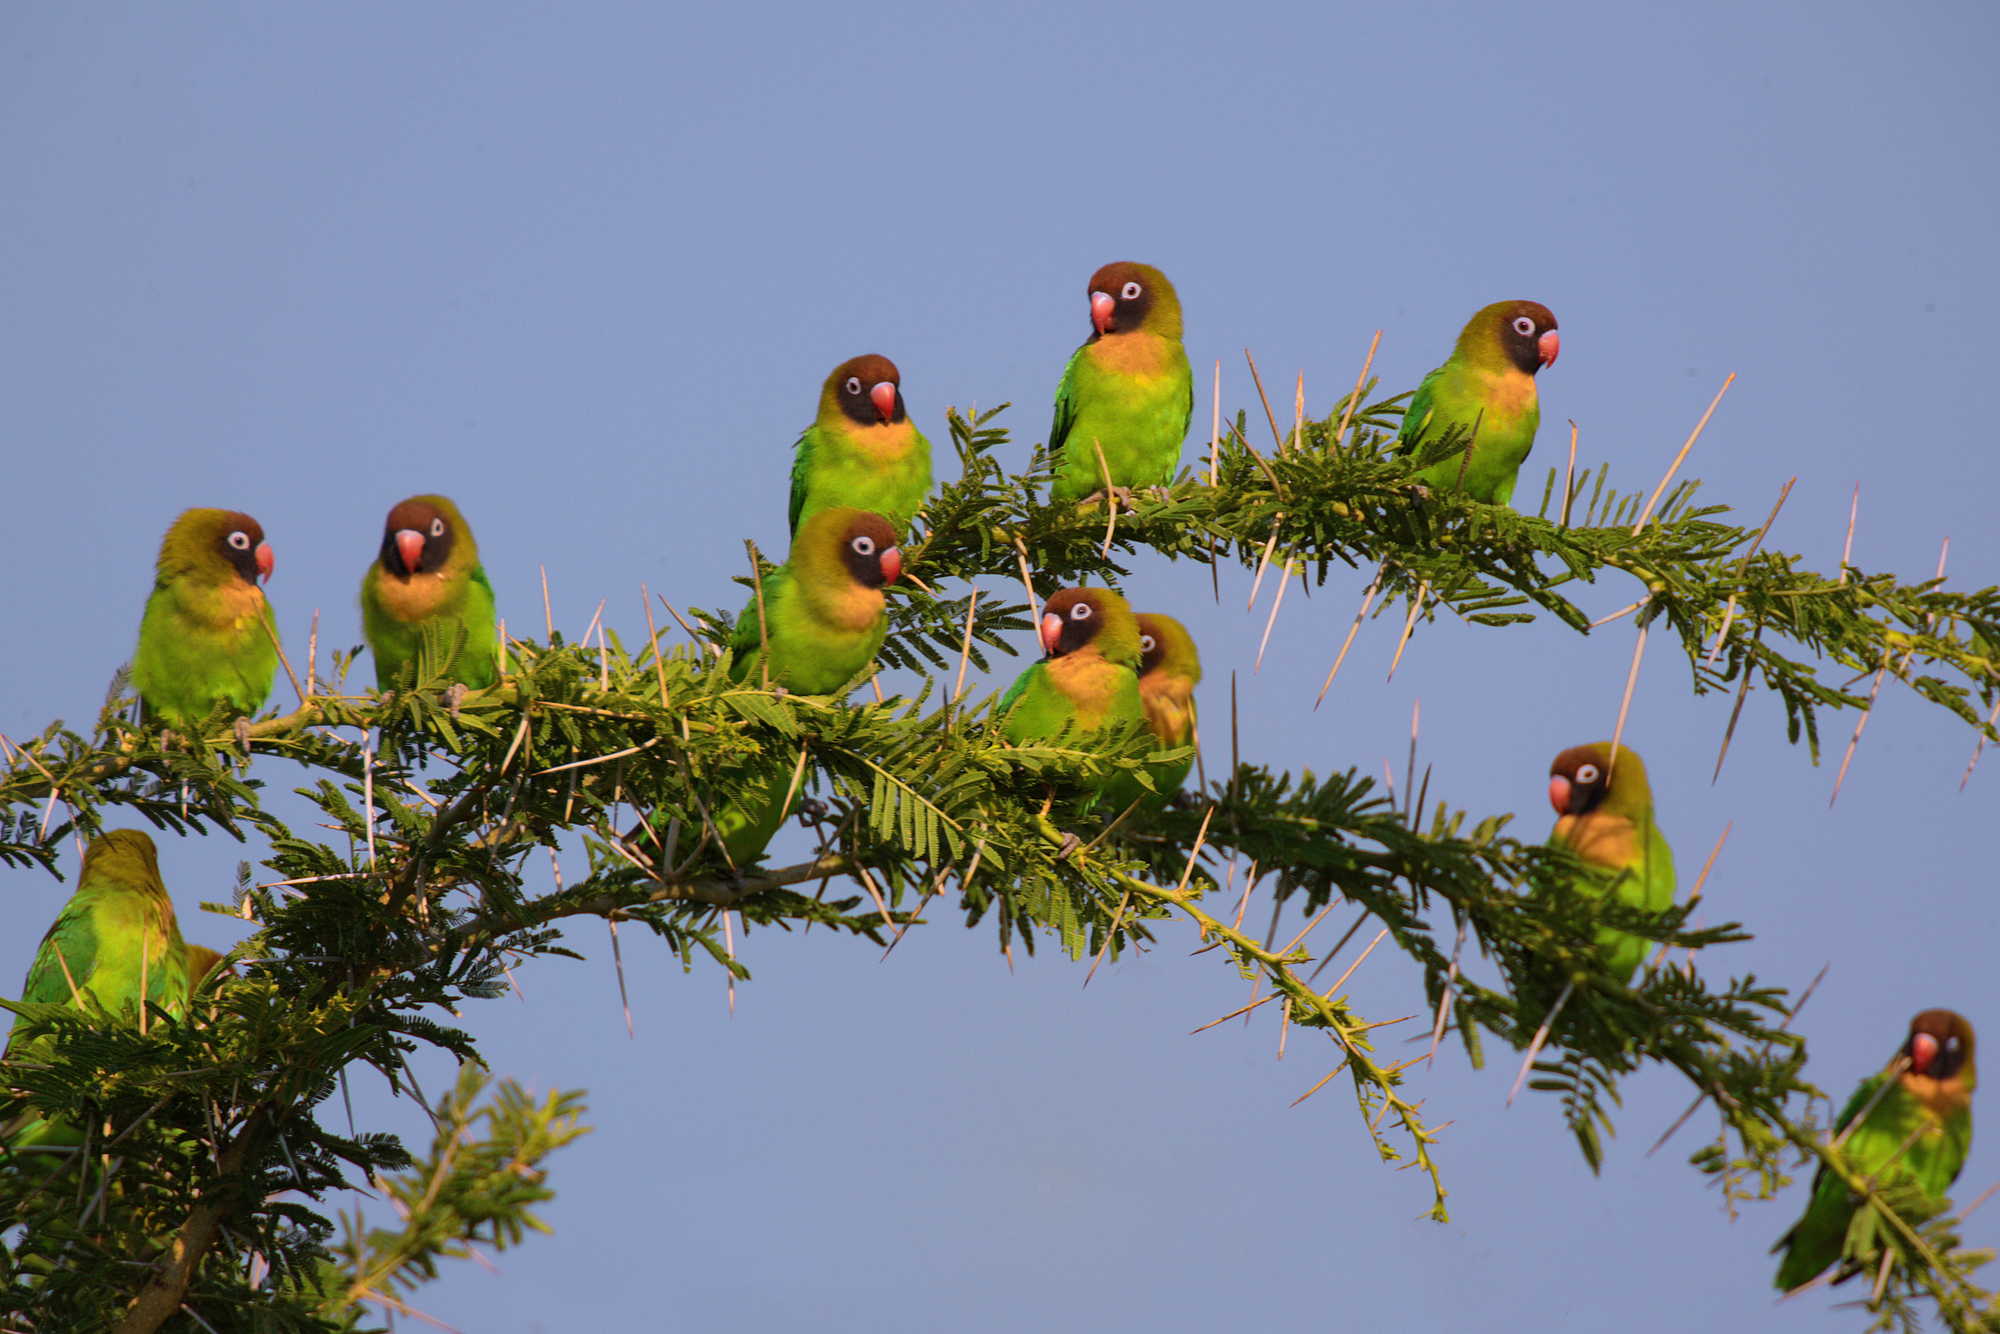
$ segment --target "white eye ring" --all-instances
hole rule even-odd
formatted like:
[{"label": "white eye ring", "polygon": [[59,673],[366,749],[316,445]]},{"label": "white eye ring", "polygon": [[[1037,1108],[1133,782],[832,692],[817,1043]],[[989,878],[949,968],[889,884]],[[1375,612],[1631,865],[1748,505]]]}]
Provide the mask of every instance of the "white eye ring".
[{"label": "white eye ring", "polygon": [[1959,1038],[1954,1035],[1946,1039],[1943,1045],[1946,1052],[1955,1053],[1959,1048],[1961,1044]]},{"label": "white eye ring", "polygon": [[248,534],[241,530],[235,530],[230,533],[227,538],[228,545],[237,550],[244,551],[250,550],[252,545]]},{"label": "white eye ring", "polygon": [[858,377],[850,376],[846,381],[844,386],[845,392],[851,395],[859,395],[862,391],[862,384]]},{"label": "white eye ring", "polygon": [[874,539],[864,534],[853,538],[850,543],[851,549],[860,555],[865,557],[874,555],[876,549]]},{"label": "white eye ring", "polygon": [[1524,337],[1533,335],[1536,327],[1534,320],[1530,317],[1524,315],[1516,317],[1512,324],[1513,331]]},{"label": "white eye ring", "polygon": [[1120,293],[1121,299],[1128,301],[1137,299],[1141,294],[1143,289],[1140,283],[1135,280],[1128,280],[1123,286]]},{"label": "white eye ring", "polygon": [[1072,607],[1070,614],[1071,619],[1078,621],[1088,620],[1093,614],[1093,610],[1089,603],[1079,602]]},{"label": "white eye ring", "polygon": [[429,533],[431,537],[442,537],[445,530],[445,524],[441,517],[434,517],[429,527]]},{"label": "white eye ring", "polygon": [[1577,782],[1585,784],[1596,782],[1600,775],[1598,767],[1593,764],[1584,764],[1577,769],[1575,776]]},{"label": "white eye ring", "polygon": [[1142,652],[1149,653],[1153,651],[1156,646],[1156,642],[1153,636],[1149,634],[1145,634],[1141,636],[1141,642]]}]

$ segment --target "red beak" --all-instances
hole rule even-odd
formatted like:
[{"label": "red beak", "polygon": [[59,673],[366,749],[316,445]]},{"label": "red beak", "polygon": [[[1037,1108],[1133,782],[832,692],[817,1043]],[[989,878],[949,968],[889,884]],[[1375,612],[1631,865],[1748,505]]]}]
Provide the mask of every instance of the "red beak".
[{"label": "red beak", "polygon": [[1540,336],[1538,342],[1540,361],[1543,367],[1552,366],[1557,360],[1560,348],[1560,337],[1557,330],[1551,329]]},{"label": "red beak", "polygon": [[1572,790],[1571,781],[1563,774],[1555,774],[1550,776],[1548,792],[1550,803],[1559,817],[1567,814]]},{"label": "red beak", "polygon": [[1063,618],[1053,613],[1046,613],[1040,622],[1040,640],[1048,656],[1055,656],[1063,630]]},{"label": "red beak", "polygon": [[874,385],[870,392],[870,397],[882,421],[886,423],[893,418],[896,409],[898,389],[894,382],[884,381]]},{"label": "red beak", "polygon": [[1912,1070],[1919,1075],[1926,1074],[1935,1061],[1939,1050],[1939,1042],[1932,1034],[1920,1032],[1912,1035],[1909,1045],[1909,1054]]},{"label": "red beak", "polygon": [[1108,330],[1115,304],[1113,299],[1109,294],[1099,291],[1093,291],[1090,295],[1091,317],[1094,328],[1099,335],[1105,334]]},{"label": "red beak", "polygon": [[275,564],[274,552],[268,543],[261,543],[255,551],[255,561],[263,581],[268,582],[274,572]]},{"label": "red beak", "polygon": [[415,574],[420,569],[425,547],[425,539],[421,533],[412,529],[404,529],[396,531],[395,540],[405,571],[410,574]]},{"label": "red beak", "polygon": [[886,583],[894,583],[899,580],[902,569],[902,560],[899,548],[892,546],[881,552],[880,565]]}]

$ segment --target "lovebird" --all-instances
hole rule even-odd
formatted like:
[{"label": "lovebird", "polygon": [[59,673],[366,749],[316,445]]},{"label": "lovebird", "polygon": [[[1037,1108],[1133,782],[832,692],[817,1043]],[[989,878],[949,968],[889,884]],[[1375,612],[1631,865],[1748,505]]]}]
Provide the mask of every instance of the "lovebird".
[{"label": "lovebird", "polygon": [[1120,262],[1105,265],[1092,276],[1089,286],[1092,335],[1069,359],[1058,388],[1047,449],[1055,472],[1050,495],[1056,501],[1085,501],[1108,488],[1127,499],[1132,488],[1167,485],[1175,476],[1193,405],[1192,373],[1184,347],[1181,305],[1172,285],[1159,270],[1146,264]]},{"label": "lovebird", "polygon": [[796,441],[789,506],[789,527],[795,539],[803,520],[819,510],[839,506],[880,514],[899,530],[907,526],[928,495],[932,480],[931,445],[908,418],[896,365],[886,357],[872,354],[852,358],[834,369],[823,384],[815,421]]},{"label": "lovebird", "polygon": [[[1177,748],[1192,743],[1195,725],[1194,688],[1201,678],[1199,655],[1191,636],[1179,620],[1157,613],[1137,613],[1140,635],[1141,663],[1139,685],[1142,705],[1150,728],[1163,746]],[[1182,759],[1153,766],[1153,775],[1162,805],[1183,786],[1194,759],[1191,753]]]},{"label": "lovebird", "polygon": [[158,558],[154,588],[146,603],[130,674],[147,712],[178,728],[200,721],[224,704],[240,715],[253,713],[267,700],[279,660],[275,624],[259,580],[268,581],[274,569],[274,555],[257,520],[243,513],[195,507],[182,513],[165,534]]},{"label": "lovebird", "polygon": [[403,500],[388,512],[378,556],[365,573],[360,593],[365,638],[375,658],[377,690],[385,690],[424,675],[418,663],[427,628],[440,635],[445,651],[461,631],[465,641],[448,677],[472,690],[492,686],[498,679],[495,598],[469,525],[451,499],[430,493]]},{"label": "lovebird", "polygon": [[[1884,1070],[1861,1083],[1836,1119],[1836,1135],[1846,1135],[1843,1148],[1849,1168],[1883,1186],[1900,1182],[1914,1185],[1933,1201],[1941,1201],[1963,1167],[1971,1143],[1971,1097],[1976,1084],[1973,1028],[1965,1018],[1950,1010],[1932,1008],[1913,1017],[1904,1046]],[[1871,1235],[1880,1222],[1872,1209],[1857,1216],[1857,1201],[1844,1182],[1821,1166],[1816,1176],[1805,1213],[1771,1249],[1783,1253],[1774,1286],[1789,1293],[1857,1250],[1872,1251]],[[1840,1282],[1860,1271],[1846,1262],[1833,1281]]]},{"label": "lovebird", "polygon": [[[1567,851],[1611,878],[1608,885],[1597,876],[1580,875],[1571,882],[1576,893],[1598,899],[1608,891],[1621,905],[1657,912],[1672,906],[1677,885],[1671,849],[1655,822],[1652,799],[1644,764],[1632,749],[1620,744],[1615,765],[1610,762],[1610,742],[1571,747],[1556,756],[1551,766],[1548,795],[1558,817],[1547,844]],[[1610,972],[1627,982],[1646,956],[1651,943],[1642,938],[1607,928],[1596,931],[1595,940]]]},{"label": "lovebird", "polygon": [[[178,1020],[186,1013],[194,975],[170,897],[161,880],[154,841],[141,830],[114,830],[101,835],[86,849],[75,892],[42,940],[25,980],[21,1000],[35,1004],[65,1003],[81,1010],[80,996],[87,995],[112,1012],[140,1025],[140,996]],[[15,1151],[73,1146],[83,1141],[75,1127],[48,1121],[29,1109],[0,1129],[0,1142]],[[10,1039],[5,1058],[34,1061],[49,1039]],[[17,1016],[13,1033],[18,1034],[28,1021]]]},{"label": "lovebird", "polygon": [[[1108,589],[1068,589],[1057,592],[1045,603],[1038,633],[1047,658],[1027,666],[1002,697],[997,712],[1003,736],[1018,744],[1055,740],[1068,727],[1077,738],[1111,727],[1147,722],[1137,672],[1142,659],[1140,624],[1124,598]],[[1102,786],[1098,795],[1114,816],[1135,800],[1151,795],[1136,780],[1120,774]]]},{"label": "lovebird", "polygon": [[[767,667],[770,686],[798,694],[827,695],[841,688],[867,668],[882,645],[888,624],[883,588],[899,579],[902,567],[895,529],[883,515],[844,507],[817,510],[801,524],[785,563],[762,579],[762,618],[755,595],[737,619],[732,639],[732,680],[756,684]],[[733,867],[744,868],[759,856],[791,810],[784,800],[790,773],[754,780],[740,799],[709,811]]]},{"label": "lovebird", "polygon": [[[1539,421],[1536,372],[1555,363],[1561,346],[1555,318],[1547,307],[1529,300],[1496,302],[1481,309],[1466,323],[1448,360],[1425,376],[1408,404],[1398,435],[1399,453],[1413,453],[1422,445],[1456,432],[1461,450],[1417,474],[1422,483],[1446,489],[1461,489],[1473,499],[1500,506],[1510,502],[1520,466],[1531,451]],[[1462,449],[1468,436],[1473,447],[1469,463]]]}]

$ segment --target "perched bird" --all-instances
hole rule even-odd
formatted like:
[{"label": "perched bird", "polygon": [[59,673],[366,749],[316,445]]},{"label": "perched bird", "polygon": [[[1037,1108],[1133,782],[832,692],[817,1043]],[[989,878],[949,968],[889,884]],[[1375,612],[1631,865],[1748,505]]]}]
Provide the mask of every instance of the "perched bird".
[{"label": "perched bird", "polygon": [[[80,1010],[85,996],[142,1026],[141,998],[177,1019],[185,1015],[194,976],[169,895],[161,881],[154,842],[144,831],[118,830],[100,835],[86,850],[75,891],[41,942],[24,983],[22,1001],[40,1004],[67,1004]],[[0,1128],[0,1142],[12,1150],[72,1146],[82,1141],[76,1128],[47,1120],[30,1109]],[[51,1039],[23,1039],[18,1036],[29,1020],[17,1016],[5,1058],[34,1060]]]},{"label": "perched bird", "polygon": [[789,507],[789,528],[795,537],[803,520],[819,510],[838,506],[879,513],[899,530],[906,527],[927,498],[932,482],[931,445],[908,418],[897,367],[886,357],[870,354],[844,361],[824,381],[815,421],[796,441]]},{"label": "perched bird", "polygon": [[165,534],[158,559],[155,584],[145,608],[130,672],[147,712],[181,728],[202,720],[223,705],[242,715],[255,712],[267,699],[278,663],[276,631],[260,581],[270,579],[275,559],[257,520],[240,512],[198,508],[183,512]]},{"label": "perched bird", "polygon": [[[1973,1028],[1966,1019],[1951,1010],[1933,1009],[1918,1013],[1911,1021],[1905,1045],[1885,1069],[1861,1083],[1835,1121],[1835,1136],[1844,1136],[1845,1163],[1855,1172],[1883,1186],[1911,1183],[1933,1202],[1941,1202],[1963,1167],[1971,1143],[1971,1097],[1976,1084]],[[1859,1202],[1845,1183],[1821,1165],[1805,1212],[1772,1249],[1783,1254],[1774,1285],[1787,1292],[1807,1283],[1830,1266],[1876,1249],[1870,1237],[1879,1222],[1872,1208],[1857,1216]],[[1837,1283],[1859,1271],[1850,1260],[1834,1278]]]},{"label": "perched bird", "polygon": [[1176,474],[1193,404],[1192,374],[1183,344],[1182,308],[1172,285],[1158,269],[1140,263],[1118,262],[1100,268],[1089,282],[1092,335],[1070,358],[1059,385],[1048,447],[1055,473],[1050,496],[1057,501],[1086,500],[1107,487],[1128,497],[1132,487],[1165,486]]},{"label": "perched bird", "polygon": [[[757,682],[767,670],[770,685],[798,694],[828,694],[849,683],[869,666],[884,640],[888,623],[884,587],[900,578],[901,560],[895,530],[882,515],[844,507],[817,510],[801,524],[785,564],[763,576],[761,606],[755,595],[736,621],[732,641],[732,679]],[[753,780],[740,798],[710,810],[732,866],[741,868],[756,860],[791,810],[784,799],[790,777],[766,775]]]},{"label": "perched bird", "polygon": [[426,675],[419,661],[429,629],[446,651],[461,631],[465,640],[448,676],[472,690],[492,686],[498,678],[495,598],[469,525],[451,499],[430,493],[407,498],[389,510],[377,559],[366,570],[360,593],[365,638],[376,660],[377,689],[384,690]]},{"label": "perched bird", "polygon": [[[1147,721],[1137,673],[1142,657],[1140,625],[1123,597],[1108,589],[1068,589],[1056,593],[1045,603],[1038,633],[1047,657],[1027,667],[1003,696],[997,710],[1002,734],[1017,744],[1053,740],[1067,728],[1080,735]],[[1114,816],[1133,801],[1150,795],[1136,779],[1121,774],[1105,784],[1098,795]]]},{"label": "perched bird", "polygon": [[[1482,308],[1464,325],[1450,359],[1426,375],[1409,402],[1398,436],[1401,453],[1410,453],[1452,434],[1461,448],[1417,475],[1425,484],[1448,489],[1461,489],[1473,499],[1500,506],[1510,502],[1519,469],[1532,447],[1540,418],[1535,374],[1556,361],[1561,346],[1556,321],[1547,307],[1529,300],[1501,301]],[[1462,452],[1468,440],[1472,448],[1469,462]]]},{"label": "perched bird", "polygon": [[[1676,881],[1671,849],[1656,825],[1645,765],[1631,748],[1619,745],[1615,764],[1611,759],[1611,742],[1571,747],[1555,757],[1550,770],[1549,799],[1558,816],[1548,845],[1566,850],[1603,875],[1579,875],[1571,884],[1577,893],[1594,899],[1609,893],[1619,904],[1659,913],[1674,904]],[[1644,959],[1650,944],[1642,938],[1607,928],[1598,930],[1594,938],[1610,972],[1623,981],[1629,979]]]},{"label": "perched bird", "polygon": [[[1178,620],[1156,613],[1139,613],[1141,660],[1139,689],[1148,724],[1163,746],[1177,748],[1191,744],[1195,722],[1193,690],[1201,678],[1200,656],[1188,631]],[[1153,771],[1161,803],[1181,789],[1194,760],[1191,754],[1178,760],[1155,765]]]}]

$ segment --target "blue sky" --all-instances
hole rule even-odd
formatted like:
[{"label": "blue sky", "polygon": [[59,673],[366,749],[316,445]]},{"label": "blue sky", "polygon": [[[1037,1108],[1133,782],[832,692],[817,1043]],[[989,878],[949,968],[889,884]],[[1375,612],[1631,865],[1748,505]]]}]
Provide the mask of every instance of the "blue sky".
[{"label": "blue sky", "polygon": [[[515,625],[539,621],[538,564],[572,633],[607,596],[613,625],[636,627],[641,580],[678,602],[734,608],[743,537],[780,550],[788,452],[827,369],[862,350],[895,357],[919,424],[941,441],[945,407],[1015,402],[1016,459],[1040,436],[1062,361],[1088,331],[1085,279],[1107,259],[1147,259],[1176,280],[1200,383],[1220,359],[1229,409],[1254,403],[1240,350],[1320,412],[1350,384],[1374,329],[1386,388],[1414,385],[1477,305],[1508,296],[1544,300],[1563,323],[1529,495],[1574,417],[1586,459],[1649,486],[1728,372],[1740,376],[1687,466],[1752,523],[1799,476],[1772,541],[1831,567],[1858,481],[1857,564],[1927,577],[1948,534],[1955,586],[1994,581],[1999,475],[1983,384],[1995,357],[1993,10],[1973,5],[1600,6],[871,7],[12,7],[0,16],[0,309],[11,549],[0,731],[88,717],[130,649],[160,531],[184,505],[225,504],[259,516],[278,554],[271,596],[294,647],[317,608],[328,643],[359,643],[354,592],[391,502],[433,488],[460,500]],[[868,945],[759,932],[732,1018],[719,975],[684,975],[645,938],[625,939],[638,1037],[627,1039],[601,928],[572,930],[590,960],[524,969],[524,995],[467,1012],[495,1067],[541,1086],[588,1086],[599,1131],[555,1161],[554,1235],[424,1290],[423,1309],[463,1330],[1213,1328],[1234,1323],[1474,1330],[1860,1327],[1821,1293],[1772,1309],[1766,1248],[1802,1204],[1802,1187],[1731,1222],[1686,1162],[1702,1122],[1650,1160],[1643,1150],[1686,1102],[1668,1076],[1635,1079],[1602,1177],[1591,1179],[1544,1097],[1503,1105],[1511,1063],[1472,1073],[1454,1055],[1414,1084],[1440,1122],[1453,1222],[1424,1223],[1424,1183],[1379,1165],[1338,1089],[1286,1108],[1330,1063],[1297,1034],[1279,1063],[1273,1017],[1187,1034],[1248,998],[1234,973],[1172,929],[1155,952],[1098,973],[1050,957],[1007,963],[944,912],[884,961]],[[1957,791],[1971,738],[1933,708],[1887,694],[1834,811],[1826,801],[1851,722],[1827,720],[1827,763],[1785,745],[1778,711],[1755,696],[1720,784],[1707,781],[1729,701],[1688,698],[1683,665],[1656,650],[1644,668],[1626,738],[1645,754],[1686,881],[1733,819],[1706,901],[1759,934],[1702,962],[1796,986],[1833,964],[1800,1025],[1836,1094],[1888,1057],[1915,1009],[1948,1004],[1991,1027],[1993,766]],[[1289,602],[1260,675],[1247,576],[1143,560],[1127,591],[1190,622],[1204,650],[1211,720],[1240,671],[1245,757],[1320,772],[1401,760],[1416,700],[1434,795],[1540,833],[1549,756],[1612,730],[1632,632],[1425,627],[1388,683],[1394,623],[1372,623],[1321,710],[1309,706],[1360,593],[1359,577]],[[235,938],[196,904],[225,897],[240,848],[213,840],[169,843],[162,860],[192,936]],[[16,978],[66,890],[44,876],[0,870],[0,979]],[[1418,1008],[1414,978],[1377,952],[1352,983],[1357,1005],[1385,1019]],[[1978,1140],[1960,1198],[2000,1179],[2000,1155]],[[362,1092],[367,1115],[414,1132],[414,1109]],[[2000,1244],[2000,1209],[1987,1210],[1968,1239]],[[1606,612],[1634,596],[1615,581],[1591,594]]]}]

